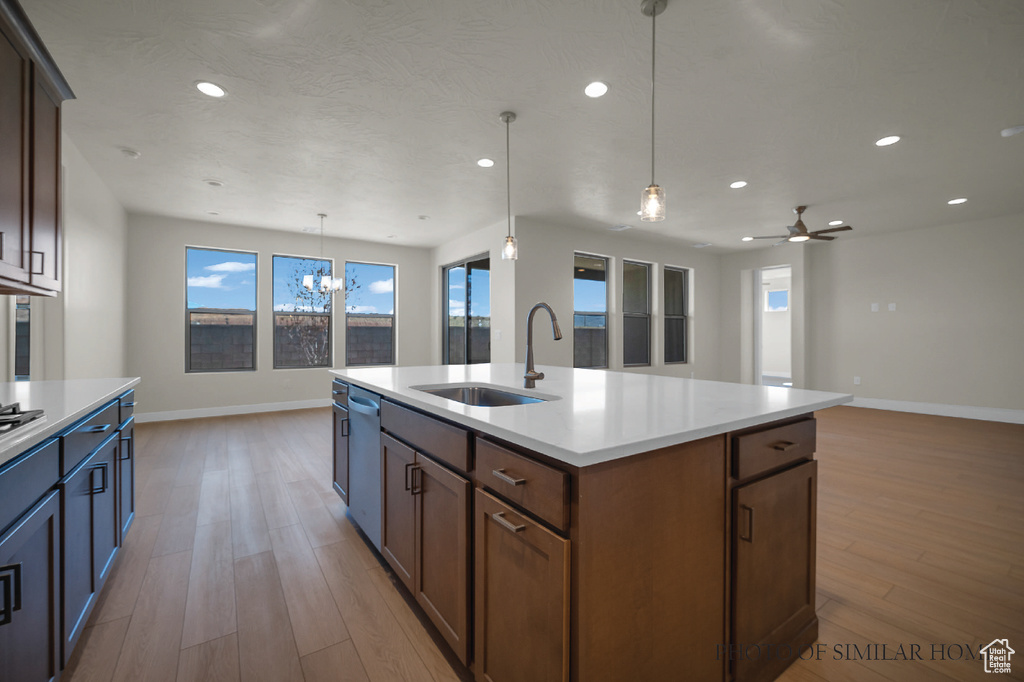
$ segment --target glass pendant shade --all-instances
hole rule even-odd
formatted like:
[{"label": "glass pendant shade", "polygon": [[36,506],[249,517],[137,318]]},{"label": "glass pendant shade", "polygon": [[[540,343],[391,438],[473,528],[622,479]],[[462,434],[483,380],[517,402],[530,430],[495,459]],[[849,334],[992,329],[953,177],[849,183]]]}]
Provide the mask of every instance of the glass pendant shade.
[{"label": "glass pendant shade", "polygon": [[665,192],[660,186],[653,184],[643,190],[640,217],[643,222],[653,222],[665,220],[666,210]]},{"label": "glass pendant shade", "polygon": [[324,293],[330,292],[332,289],[332,279],[330,275],[325,275],[321,277],[320,284],[320,291]]},{"label": "glass pendant shade", "polygon": [[303,276],[303,287],[309,291],[313,291],[314,285],[314,275],[308,274]]},{"label": "glass pendant shade", "polygon": [[502,251],[502,260],[517,260],[518,254],[517,242],[514,236],[507,236]]}]

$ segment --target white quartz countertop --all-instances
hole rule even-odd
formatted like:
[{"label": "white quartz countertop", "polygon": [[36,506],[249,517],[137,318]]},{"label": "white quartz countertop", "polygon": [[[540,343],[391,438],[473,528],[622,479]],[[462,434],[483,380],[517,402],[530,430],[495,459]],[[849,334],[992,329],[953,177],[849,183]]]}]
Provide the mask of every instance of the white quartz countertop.
[{"label": "white quartz countertop", "polygon": [[[788,388],[758,386],[644,374],[545,366],[536,368],[547,376],[532,389],[523,388],[524,364],[493,364],[363,368],[331,370],[340,379],[419,409],[544,454],[572,466],[583,467],[851,402],[853,395]],[[413,389],[413,385],[485,384],[519,393],[550,399],[546,402],[496,407],[470,406]]]},{"label": "white quartz countertop", "polygon": [[0,466],[49,437],[56,434],[91,412],[140,383],[139,377],[129,378],[78,379],[74,380],[12,382],[0,383],[0,403],[7,405],[15,402],[19,403],[22,410],[42,409],[45,413],[42,417],[0,436]]}]

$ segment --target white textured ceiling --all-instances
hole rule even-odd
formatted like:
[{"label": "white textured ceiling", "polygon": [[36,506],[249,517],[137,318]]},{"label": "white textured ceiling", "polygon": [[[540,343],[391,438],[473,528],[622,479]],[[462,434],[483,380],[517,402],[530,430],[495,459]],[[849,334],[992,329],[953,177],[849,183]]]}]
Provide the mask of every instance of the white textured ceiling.
[{"label": "white textured ceiling", "polygon": [[[1024,1],[1010,0],[672,0],[657,21],[657,181],[668,193],[668,219],[646,225],[636,216],[641,191],[650,181],[650,23],[635,0],[23,0],[24,8],[79,98],[64,105],[65,130],[124,206],[133,211],[290,230],[317,225],[316,213],[326,212],[326,234],[425,246],[505,220],[504,126],[497,117],[505,109],[518,113],[511,127],[512,213],[597,230],[621,223],[657,235],[733,249],[768,248],[769,241],[739,242],[746,234],[783,234],[796,204],[810,205],[804,219],[811,231],[840,218],[856,227],[838,238],[1024,213],[1024,134],[1002,139],[1000,129],[1024,123]],[[192,85],[210,79],[229,91],[223,100],[207,99]],[[603,99],[586,98],[581,89],[598,78],[611,86]],[[904,136],[898,145],[877,149],[872,142],[888,133]],[[118,148],[137,148],[142,158],[130,161]],[[498,162],[489,170],[474,162],[485,155]],[[969,197],[964,206],[948,207],[948,198]],[[738,178],[751,183],[743,191],[728,188]],[[225,182],[218,190],[203,183],[207,177]]]}]

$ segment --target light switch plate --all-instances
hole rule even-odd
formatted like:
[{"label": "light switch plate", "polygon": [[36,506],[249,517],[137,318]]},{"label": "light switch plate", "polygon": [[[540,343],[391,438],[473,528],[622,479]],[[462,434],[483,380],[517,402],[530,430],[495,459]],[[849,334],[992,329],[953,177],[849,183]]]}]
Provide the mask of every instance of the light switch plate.
[{"label": "light switch plate", "polygon": [[888,310],[891,312],[896,310],[896,303],[892,302],[888,304]]},{"label": "light switch plate", "polygon": [[871,303],[870,306],[871,312],[878,312],[879,310],[879,304],[877,303]]}]

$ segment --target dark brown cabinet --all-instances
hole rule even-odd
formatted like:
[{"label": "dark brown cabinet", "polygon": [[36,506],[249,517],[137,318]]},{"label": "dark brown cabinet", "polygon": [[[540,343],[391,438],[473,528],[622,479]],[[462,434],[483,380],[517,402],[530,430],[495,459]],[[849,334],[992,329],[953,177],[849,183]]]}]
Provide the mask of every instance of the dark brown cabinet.
[{"label": "dark brown cabinet", "polygon": [[53,295],[61,290],[61,181],[60,102],[75,97],[15,0],[0,0],[0,293]]},{"label": "dark brown cabinet", "polygon": [[733,489],[732,501],[733,534],[732,543],[733,569],[732,608],[732,644],[741,648],[733,663],[735,680],[746,682],[757,682],[774,679],[792,662],[802,649],[817,639],[817,619],[815,613],[816,483],[817,461],[807,462]]},{"label": "dark brown cabinet", "polygon": [[477,679],[489,682],[562,682],[569,679],[569,571],[570,543],[486,492],[477,488],[475,503],[475,582],[475,666]]},{"label": "dark brown cabinet", "polygon": [[337,402],[333,403],[333,487],[344,502],[348,505],[349,475],[349,429],[350,425],[348,409]]},{"label": "dark brown cabinet", "polygon": [[67,663],[100,591],[108,575],[121,538],[121,528],[118,513],[117,469],[119,454],[120,436],[116,431],[61,482],[60,487],[62,499],[61,514],[63,537],[62,569],[63,633],[62,651],[63,663]]},{"label": "dark brown cabinet", "polygon": [[51,491],[24,514],[0,538],[0,679],[22,682],[50,682],[57,678],[61,667],[59,658],[60,640],[59,632],[60,510],[58,491]]},{"label": "dark brown cabinet", "polygon": [[381,435],[382,482],[382,554],[462,662],[468,664],[470,623],[469,604],[469,564],[470,482],[392,437]]}]

